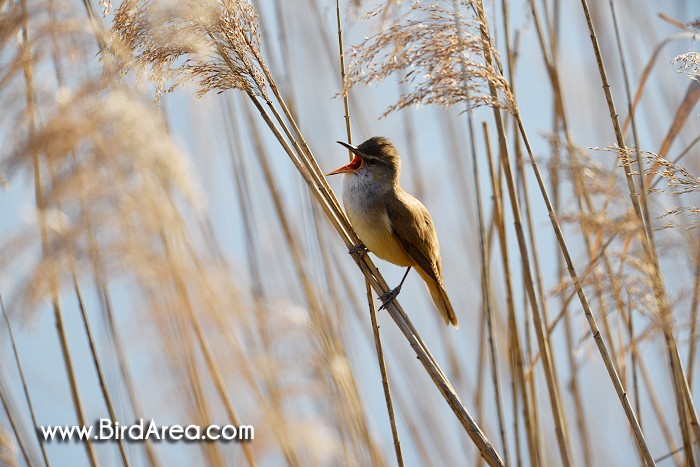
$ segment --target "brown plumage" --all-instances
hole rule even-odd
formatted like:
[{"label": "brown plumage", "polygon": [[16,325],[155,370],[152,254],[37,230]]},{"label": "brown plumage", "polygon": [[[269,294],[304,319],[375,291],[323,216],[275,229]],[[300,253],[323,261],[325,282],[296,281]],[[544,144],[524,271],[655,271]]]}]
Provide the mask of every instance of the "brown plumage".
[{"label": "brown plumage", "polygon": [[[458,327],[457,318],[444,287],[438,240],[430,214],[421,202],[401,188],[399,181],[401,165],[397,149],[387,138],[373,137],[356,147],[341,143],[353,151],[355,157],[351,163],[328,174],[344,173],[343,200],[346,212],[354,229],[366,247],[377,256],[396,265],[415,268],[426,283],[432,299],[445,323]],[[382,300],[387,303],[397,295],[403,282]]]}]

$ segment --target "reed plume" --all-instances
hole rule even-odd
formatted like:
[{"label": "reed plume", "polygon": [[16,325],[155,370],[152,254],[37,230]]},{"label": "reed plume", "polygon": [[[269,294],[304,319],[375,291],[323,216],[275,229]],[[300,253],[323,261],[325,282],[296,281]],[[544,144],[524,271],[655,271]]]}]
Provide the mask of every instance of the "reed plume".
[{"label": "reed plume", "polygon": [[[484,47],[489,47],[488,54],[499,55],[490,43],[484,44],[479,35],[480,21],[475,12],[476,5],[472,0],[444,1],[427,4],[416,2],[396,14],[390,11],[399,8],[390,2],[378,7],[367,15],[367,20],[393,15],[390,25],[357,45],[350,48],[350,60],[345,86],[348,90],[359,84],[368,85],[381,81],[395,74],[406,91],[400,95],[399,100],[384,111],[384,116],[411,105],[438,105],[447,107],[469,101],[472,107],[489,106],[510,110],[514,109],[514,102],[506,79],[486,64]],[[490,84],[499,92],[495,96],[489,92]]]}]

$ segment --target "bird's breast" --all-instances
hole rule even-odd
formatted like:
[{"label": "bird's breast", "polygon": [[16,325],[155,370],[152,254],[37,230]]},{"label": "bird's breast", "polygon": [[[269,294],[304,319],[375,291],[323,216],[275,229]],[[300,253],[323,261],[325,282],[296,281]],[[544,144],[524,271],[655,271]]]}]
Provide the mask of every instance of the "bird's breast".
[{"label": "bird's breast", "polygon": [[370,182],[362,180],[362,177],[355,174],[346,174],[344,178],[343,199],[345,209],[352,226],[362,242],[371,252],[380,258],[400,266],[409,266],[414,264],[392,232],[392,227],[387,213],[386,204],[383,200],[386,194],[382,194],[373,189]]}]

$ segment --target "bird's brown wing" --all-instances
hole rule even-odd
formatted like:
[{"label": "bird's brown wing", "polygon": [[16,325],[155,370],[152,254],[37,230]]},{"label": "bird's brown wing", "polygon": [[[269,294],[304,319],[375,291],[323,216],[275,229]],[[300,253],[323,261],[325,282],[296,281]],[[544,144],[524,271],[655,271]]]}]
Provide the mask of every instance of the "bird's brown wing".
[{"label": "bird's brown wing", "polygon": [[402,193],[399,198],[400,202],[387,205],[387,213],[391,224],[392,232],[408,255],[425,273],[439,284],[442,285],[441,267],[439,259],[439,249],[435,229],[430,215],[425,207],[416,199],[406,193]]},{"label": "bird's brown wing", "polygon": [[427,286],[434,304],[446,324],[450,324],[457,328],[459,327],[456,315],[443,284],[438,242],[433,222],[427,210],[418,200],[404,192],[399,194],[398,202],[390,203],[387,207],[387,212],[393,234],[405,251],[415,264],[417,269]]}]

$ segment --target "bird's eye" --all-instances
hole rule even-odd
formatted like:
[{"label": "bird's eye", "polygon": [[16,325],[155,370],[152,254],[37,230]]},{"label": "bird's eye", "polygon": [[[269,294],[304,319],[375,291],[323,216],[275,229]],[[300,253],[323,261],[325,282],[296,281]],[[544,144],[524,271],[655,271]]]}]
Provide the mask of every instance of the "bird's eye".
[{"label": "bird's eye", "polygon": [[369,159],[367,163],[369,165],[373,166],[377,164],[377,160],[375,159]]}]

